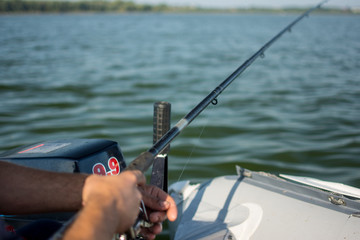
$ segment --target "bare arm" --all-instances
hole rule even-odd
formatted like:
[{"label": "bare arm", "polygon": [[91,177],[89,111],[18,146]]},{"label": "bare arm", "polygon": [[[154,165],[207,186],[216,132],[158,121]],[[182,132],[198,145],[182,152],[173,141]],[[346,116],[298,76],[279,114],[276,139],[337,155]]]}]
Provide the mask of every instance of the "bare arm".
[{"label": "bare arm", "polygon": [[151,222],[155,223],[154,228],[143,231],[144,235],[151,239],[161,232],[161,222],[168,218],[172,221],[176,220],[177,210],[173,199],[161,190],[153,186],[145,185],[145,177],[140,171],[127,171],[117,176],[103,176],[78,174],[58,173],[23,167],[9,163],[0,161],[0,188],[2,192],[0,196],[0,214],[20,214],[39,213],[59,211],[76,211],[81,209],[75,220],[69,227],[65,233],[64,239],[111,239],[114,233],[122,233],[129,229],[135,221],[139,211],[140,201],[143,198],[146,205],[153,210],[150,215]]},{"label": "bare arm", "polygon": [[51,212],[62,211],[76,211],[81,208],[81,197],[83,184],[88,175],[67,173],[57,173],[29,168],[13,164],[6,162],[0,161],[0,187],[1,191],[0,198],[0,214],[25,214]]}]

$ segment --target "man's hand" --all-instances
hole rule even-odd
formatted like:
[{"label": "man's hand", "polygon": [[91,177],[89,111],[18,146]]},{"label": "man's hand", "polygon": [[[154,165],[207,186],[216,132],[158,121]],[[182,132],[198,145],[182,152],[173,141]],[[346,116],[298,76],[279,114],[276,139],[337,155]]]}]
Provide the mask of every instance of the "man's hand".
[{"label": "man's hand", "polygon": [[146,180],[143,174],[139,171],[126,171],[117,176],[101,176],[93,175],[87,178],[83,190],[83,205],[86,206],[89,201],[95,202],[100,206],[105,205],[108,201],[112,208],[113,206],[114,214],[118,215],[119,223],[117,227],[118,232],[123,232],[129,229],[135,221],[138,215],[140,203],[142,197],[138,187],[144,186]]},{"label": "man's hand", "polygon": [[65,233],[64,239],[82,239],[86,240],[93,239],[111,239],[115,233],[123,233],[133,225],[139,213],[139,208],[142,195],[139,189],[145,185],[145,176],[139,171],[126,171],[117,176],[104,176],[90,175],[85,181],[82,194],[83,206],[77,217],[73,223]]},{"label": "man's hand", "polygon": [[154,239],[157,234],[161,233],[162,229],[162,222],[167,218],[171,221],[175,221],[177,217],[177,210],[175,202],[169,195],[157,187],[150,185],[145,185],[139,189],[142,194],[143,200],[147,208],[147,212],[149,217],[150,222],[154,224],[151,228],[143,228],[140,233],[147,239]]}]

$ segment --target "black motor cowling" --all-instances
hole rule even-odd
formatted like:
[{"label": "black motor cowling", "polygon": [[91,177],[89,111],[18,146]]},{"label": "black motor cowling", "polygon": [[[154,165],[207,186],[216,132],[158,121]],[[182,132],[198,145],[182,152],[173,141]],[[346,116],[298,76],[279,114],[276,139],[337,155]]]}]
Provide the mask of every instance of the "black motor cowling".
[{"label": "black motor cowling", "polygon": [[[83,173],[105,175],[116,175],[126,168],[125,160],[117,143],[111,140],[93,139],[73,139],[71,140],[59,140],[42,142],[14,149],[0,154],[0,161],[5,161],[24,166],[56,172]],[[4,218],[7,222],[15,227],[21,226],[38,219],[50,219],[60,221],[65,221],[71,217],[74,213],[57,213],[30,215],[19,215],[5,216],[0,213],[0,217]]]},{"label": "black motor cowling", "polygon": [[0,160],[11,162],[16,164],[34,168],[58,172],[69,172],[74,173],[78,172],[91,174],[92,173],[103,175],[117,175],[126,167],[124,158],[117,143],[111,140],[93,139],[75,139],[70,140],[59,140],[42,142],[11,150],[0,155]]}]

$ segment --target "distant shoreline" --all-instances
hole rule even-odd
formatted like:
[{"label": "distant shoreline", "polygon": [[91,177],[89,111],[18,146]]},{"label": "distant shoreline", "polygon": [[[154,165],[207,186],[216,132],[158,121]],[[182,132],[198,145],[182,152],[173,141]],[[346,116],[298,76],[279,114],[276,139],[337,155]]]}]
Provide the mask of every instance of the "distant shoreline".
[{"label": "distant shoreline", "polygon": [[[52,1],[36,1],[18,0],[16,1],[6,0],[0,2],[0,14],[18,14],[27,13],[31,14],[54,13],[221,13],[225,14],[236,13],[257,13],[278,14],[301,13],[308,9],[304,8],[285,8],[281,9],[265,8],[227,8],[221,9],[192,7],[178,7],[161,4],[157,5],[141,4],[136,4],[132,2],[119,0],[110,2],[102,1]],[[322,8],[313,12],[316,14],[352,14],[350,15],[360,14],[360,9],[348,9],[326,8]]]}]

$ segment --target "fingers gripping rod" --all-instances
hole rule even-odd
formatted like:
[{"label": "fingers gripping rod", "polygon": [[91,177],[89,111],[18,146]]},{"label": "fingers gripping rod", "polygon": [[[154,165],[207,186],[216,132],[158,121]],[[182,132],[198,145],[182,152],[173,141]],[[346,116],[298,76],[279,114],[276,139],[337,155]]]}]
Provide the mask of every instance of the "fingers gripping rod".
[{"label": "fingers gripping rod", "polygon": [[[154,105],[153,130],[153,143],[156,143],[170,128],[170,123],[171,107],[170,103],[166,102],[156,102]],[[168,168],[167,163],[167,154],[169,150],[170,146],[168,144],[154,159],[150,184],[154,185],[167,192],[168,184],[168,177],[167,173]],[[147,214],[145,205],[143,201],[141,201],[140,213],[136,221],[132,227],[124,234],[115,239],[126,240],[143,239],[138,236],[141,227],[151,227],[152,225]]]}]

